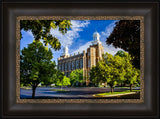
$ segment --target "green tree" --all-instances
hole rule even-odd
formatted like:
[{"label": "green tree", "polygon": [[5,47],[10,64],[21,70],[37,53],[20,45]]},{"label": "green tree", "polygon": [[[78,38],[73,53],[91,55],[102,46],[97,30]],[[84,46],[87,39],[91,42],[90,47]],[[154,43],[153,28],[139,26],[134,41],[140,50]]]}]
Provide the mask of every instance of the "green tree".
[{"label": "green tree", "polygon": [[90,80],[94,83],[95,83],[96,86],[98,86],[100,82],[101,82],[105,81],[103,79],[103,75],[104,71],[103,73],[102,69],[100,69],[99,64],[97,66],[93,66],[91,70],[90,71]]},{"label": "green tree", "polygon": [[129,53],[133,58],[133,62],[132,62],[135,67],[136,68],[140,69],[140,21],[138,20],[121,20],[117,22],[116,23],[116,27],[115,25],[114,29],[110,35],[107,39],[106,42],[109,45],[113,44],[112,45],[117,48],[117,47],[121,48]]},{"label": "green tree", "polygon": [[128,84],[130,85],[130,91],[132,91],[132,88],[134,84],[140,83],[140,70],[135,68],[132,64],[132,59],[131,55],[130,55],[127,53],[123,51],[119,51],[115,54],[121,56],[123,58],[124,62],[123,61],[124,65],[124,69],[125,71],[124,75],[123,79],[124,77],[123,81],[124,81]]},{"label": "green tree", "polygon": [[115,54],[115,57],[117,55],[121,57],[122,59],[123,57],[123,62],[124,66],[122,70],[123,70],[121,75],[123,75],[123,77],[120,78],[122,78],[121,82],[121,86],[124,86],[122,85],[126,83],[124,77],[125,73],[126,75],[126,69],[124,69],[128,67],[127,66],[131,65],[131,56],[127,53],[121,50],[120,50],[116,52],[118,53]]},{"label": "green tree", "polygon": [[125,56],[125,52],[121,50],[117,51],[118,52],[114,55],[119,55],[120,57],[124,57]]},{"label": "green tree", "polygon": [[112,94],[113,93],[115,85],[124,82],[130,85],[130,89],[132,92],[132,86],[137,83],[139,83],[140,79],[140,73],[139,69],[137,69],[132,65],[131,60],[132,62],[132,57],[127,53],[122,51],[118,51],[115,56],[112,55],[108,53],[104,54],[102,60],[98,62],[97,66],[93,67],[90,72],[92,81],[95,83],[97,83],[101,81],[107,82],[107,85],[108,83],[111,89]]},{"label": "green tree", "polygon": [[108,53],[106,53],[105,55],[104,53],[102,60],[98,62],[97,66],[92,68],[90,74],[91,72],[91,77],[93,82],[97,82],[96,83],[101,81],[106,82],[108,83],[106,84],[109,84],[112,94],[114,91],[114,87],[116,84],[121,82],[125,80],[124,75],[125,77],[126,72],[124,68],[125,68],[124,61],[125,63],[124,58],[123,58],[118,55],[116,55],[114,56]]},{"label": "green tree", "polygon": [[128,70],[125,72],[127,72],[125,76],[126,80],[126,81],[130,86],[130,90],[132,93],[132,89],[133,85],[139,83],[140,79],[140,76],[139,78],[140,74],[139,69],[137,69],[132,66],[130,67],[129,67],[125,70]]},{"label": "green tree", "polygon": [[62,77],[64,78],[60,78],[56,80],[56,84],[57,86],[61,86],[61,91],[63,86],[67,86],[71,84],[70,82],[70,78],[69,78],[65,76]]},{"label": "green tree", "polygon": [[35,92],[36,88],[40,82],[44,82],[46,84],[51,84],[52,82],[52,77],[55,71],[55,62],[52,62],[51,59],[53,58],[52,54],[51,49],[44,47],[42,43],[38,41],[34,41],[33,43],[29,44],[27,48],[23,48],[21,52],[20,59],[20,82],[26,85],[28,85],[32,86],[32,98],[36,97],[35,96]]},{"label": "green tree", "polygon": [[107,53],[103,55],[103,59],[100,63],[99,65],[101,70],[103,71],[103,74],[104,78],[107,82],[111,88],[111,89],[112,94],[114,90],[114,86],[118,83],[119,83],[124,80],[125,73],[126,73],[124,69],[124,63],[123,59],[119,56],[118,55],[114,56],[108,53]]},{"label": "green tree", "polygon": [[81,69],[82,70],[78,69],[75,69],[77,70],[73,70],[70,74],[70,76],[71,84],[77,83],[75,82],[83,83],[83,70]]},{"label": "green tree", "polygon": [[[31,31],[33,35],[35,40],[38,41],[41,39],[42,39],[44,44],[47,46],[49,44],[53,49],[58,50],[61,48],[61,45],[58,39],[50,34],[51,27],[53,29],[58,28],[61,33],[63,34],[67,33],[67,30],[71,28],[71,21],[69,20],[21,20],[20,23],[20,30],[23,31],[21,30],[27,31]],[[22,39],[22,35],[21,33],[21,37]]]},{"label": "green tree", "polygon": [[57,82],[62,82],[62,81],[64,77],[64,73],[58,70],[56,70],[55,74],[53,74],[52,80],[54,81],[52,82],[58,85]]}]

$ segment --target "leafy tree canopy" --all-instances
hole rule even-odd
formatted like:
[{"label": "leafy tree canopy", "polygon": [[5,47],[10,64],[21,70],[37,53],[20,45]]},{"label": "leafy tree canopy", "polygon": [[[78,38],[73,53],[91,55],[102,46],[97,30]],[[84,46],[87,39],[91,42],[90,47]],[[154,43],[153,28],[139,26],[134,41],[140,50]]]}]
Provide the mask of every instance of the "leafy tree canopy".
[{"label": "leafy tree canopy", "polygon": [[71,84],[70,82],[70,78],[69,78],[65,76],[64,76],[62,80],[57,80],[56,85],[59,86],[67,86]]},{"label": "leafy tree canopy", "polygon": [[44,82],[46,84],[51,84],[52,82],[52,76],[55,72],[55,62],[52,62],[51,59],[53,58],[52,54],[51,49],[46,49],[48,48],[44,47],[42,43],[38,41],[34,41],[33,43],[29,44],[27,48],[22,49],[20,57],[20,82],[24,84],[25,85],[31,85],[33,90],[32,98],[33,97],[34,97],[36,88],[40,82]]},{"label": "leafy tree canopy", "polygon": [[70,78],[66,77],[63,72],[62,72],[58,70],[56,70],[56,72],[53,76],[53,83],[57,84],[55,85],[57,86],[61,86],[61,90],[63,86],[66,86],[70,85]]},{"label": "leafy tree canopy", "polygon": [[117,48],[118,47],[128,52],[129,52],[129,54],[133,57],[132,61],[133,59],[133,64],[135,67],[140,69],[140,21],[138,20],[121,20],[117,22],[116,23],[116,27],[115,25],[114,29],[110,35],[107,39],[106,42],[109,45],[113,44],[112,45]]},{"label": "leafy tree canopy", "polygon": [[70,79],[72,84],[76,83],[77,82],[82,83],[83,81],[83,70],[81,69],[82,70],[77,69],[75,70],[73,70],[70,74]]},{"label": "leafy tree canopy", "polygon": [[113,87],[119,82],[121,81],[119,80],[124,80],[124,76],[126,72],[125,73],[124,66],[124,62],[122,58],[118,55],[114,56],[108,53],[104,54],[103,57],[105,57],[102,61],[101,60],[99,64],[100,68],[101,69],[102,69],[104,73],[103,74],[104,78],[110,86],[111,88],[111,92],[113,92]]},{"label": "leafy tree canopy", "polygon": [[132,91],[132,86],[135,84],[140,83],[140,70],[133,67],[132,65],[128,65],[126,68],[126,72],[127,72],[125,76],[125,79],[126,83],[130,85],[130,91]]},{"label": "leafy tree canopy", "polygon": [[[21,30],[27,31],[31,31],[33,34],[35,40],[38,41],[41,39],[42,39],[44,44],[46,45],[50,44],[49,45],[56,50],[59,50],[61,47],[61,45],[58,39],[50,34],[50,32],[51,28],[56,29],[54,28],[58,28],[61,33],[63,34],[67,33],[67,30],[71,28],[71,24],[70,20],[21,20],[20,23],[20,30],[23,31]],[[22,39],[22,35],[21,33],[21,37]]]},{"label": "leafy tree canopy", "polygon": [[121,50],[117,51],[118,52],[114,55],[119,55],[120,57],[124,57],[125,56],[125,52]]},{"label": "leafy tree canopy", "polygon": [[53,76],[53,83],[54,83],[59,86],[58,84],[60,81],[61,83],[64,77],[64,73],[58,70],[56,70],[55,74]]},{"label": "leafy tree canopy", "polygon": [[103,79],[103,74],[102,76],[103,73],[99,67],[99,65],[95,66],[94,65],[90,71],[90,77],[91,81],[95,83],[96,86],[98,86],[98,85],[101,81],[105,81],[101,79]]}]

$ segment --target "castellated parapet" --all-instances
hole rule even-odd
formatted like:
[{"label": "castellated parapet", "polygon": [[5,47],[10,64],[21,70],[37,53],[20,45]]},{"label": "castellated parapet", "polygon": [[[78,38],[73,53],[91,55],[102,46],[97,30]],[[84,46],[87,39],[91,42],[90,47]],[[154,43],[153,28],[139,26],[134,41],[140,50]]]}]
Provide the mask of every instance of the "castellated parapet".
[{"label": "castellated parapet", "polygon": [[94,66],[96,66],[100,59],[101,61],[102,57],[103,52],[104,54],[103,47],[101,44],[100,39],[99,41],[100,36],[98,32],[95,32],[93,35],[93,40],[92,45],[89,46],[86,50],[86,52],[84,49],[82,53],[78,52],[76,55],[74,52],[74,55],[69,55],[68,50],[67,46],[66,48],[65,46],[63,55],[58,58],[58,69],[62,72],[64,72],[65,76],[69,77],[70,74],[73,70],[78,69],[82,69],[83,71],[84,83],[85,81],[87,86],[88,85],[90,81],[89,78],[90,77],[89,75],[90,69]]}]

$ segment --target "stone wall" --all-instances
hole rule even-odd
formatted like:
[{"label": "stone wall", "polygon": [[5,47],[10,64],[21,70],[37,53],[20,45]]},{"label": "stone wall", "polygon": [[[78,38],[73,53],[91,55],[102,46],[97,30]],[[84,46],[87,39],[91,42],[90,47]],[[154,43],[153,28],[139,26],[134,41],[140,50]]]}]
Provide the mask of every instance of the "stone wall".
[{"label": "stone wall", "polygon": [[58,69],[63,72],[64,72],[64,73],[68,78],[71,72],[72,71],[76,69],[83,69],[83,54],[77,54],[79,55],[69,56],[65,58],[58,59]]}]

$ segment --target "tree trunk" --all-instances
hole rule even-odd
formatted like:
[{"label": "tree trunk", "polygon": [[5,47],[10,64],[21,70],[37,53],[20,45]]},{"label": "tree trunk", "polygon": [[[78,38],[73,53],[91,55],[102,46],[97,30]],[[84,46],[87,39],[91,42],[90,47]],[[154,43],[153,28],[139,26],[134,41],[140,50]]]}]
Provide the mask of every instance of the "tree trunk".
[{"label": "tree trunk", "polygon": [[35,94],[36,86],[32,86],[32,98],[35,98]]},{"label": "tree trunk", "polygon": [[113,93],[114,92],[113,87],[112,85],[111,87],[111,93]]},{"label": "tree trunk", "polygon": [[134,85],[130,84],[130,92],[132,92],[132,86]]}]

